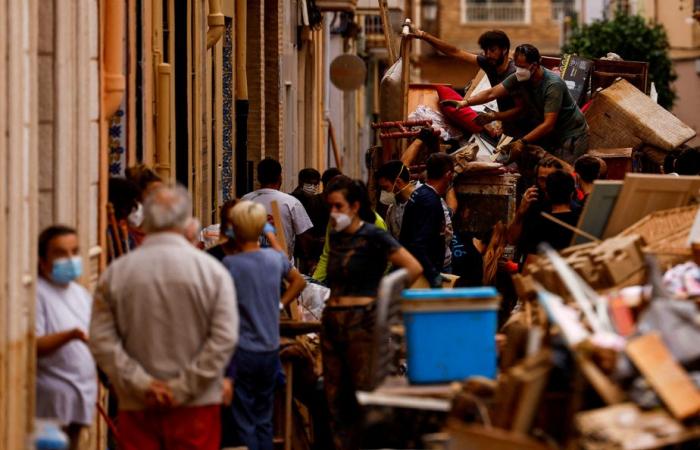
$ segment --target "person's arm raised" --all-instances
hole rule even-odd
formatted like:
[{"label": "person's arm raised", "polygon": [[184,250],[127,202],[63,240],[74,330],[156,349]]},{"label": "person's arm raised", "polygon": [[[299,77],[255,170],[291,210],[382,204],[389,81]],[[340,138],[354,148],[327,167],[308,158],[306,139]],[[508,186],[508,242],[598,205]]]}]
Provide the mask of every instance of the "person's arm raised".
[{"label": "person's arm raised", "polygon": [[437,50],[449,57],[472,64],[477,64],[477,55],[460,49],[424,31],[416,29],[408,36],[424,41]]}]

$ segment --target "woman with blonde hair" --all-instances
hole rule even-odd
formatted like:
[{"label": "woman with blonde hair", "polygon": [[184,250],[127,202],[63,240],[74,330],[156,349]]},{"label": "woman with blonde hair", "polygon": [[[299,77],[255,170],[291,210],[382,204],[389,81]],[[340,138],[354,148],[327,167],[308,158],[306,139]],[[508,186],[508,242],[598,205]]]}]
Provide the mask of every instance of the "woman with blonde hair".
[{"label": "woman with blonde hair", "polygon": [[[270,248],[261,248],[260,237],[267,222],[267,213],[263,205],[249,201],[240,201],[229,211],[229,222],[235,237],[238,253],[223,258],[223,263],[232,275],[236,290],[240,321],[239,343],[225,375],[234,381],[234,391],[232,409],[234,424],[235,445],[245,446],[250,450],[273,450],[272,414],[276,374],[280,371],[279,355],[279,336],[280,304],[286,305],[299,295],[306,284],[300,273],[293,267],[284,253]],[[280,295],[283,279],[290,283],[284,293]]]}]

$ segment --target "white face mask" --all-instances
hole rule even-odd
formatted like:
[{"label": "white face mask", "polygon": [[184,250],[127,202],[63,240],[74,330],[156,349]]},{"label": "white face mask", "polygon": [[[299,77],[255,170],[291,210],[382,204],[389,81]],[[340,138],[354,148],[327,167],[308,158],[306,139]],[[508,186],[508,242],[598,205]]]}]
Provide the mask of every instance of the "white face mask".
[{"label": "white face mask", "polygon": [[344,213],[331,213],[332,222],[333,228],[336,232],[340,232],[344,230],[349,226],[350,226],[352,222],[352,218],[348,215]]},{"label": "white face mask", "polygon": [[520,67],[516,67],[515,75],[517,80],[520,82],[529,80],[531,77],[531,72],[529,69]]},{"label": "white face mask", "polygon": [[303,192],[304,192],[309,195],[316,195],[318,192],[318,185],[316,184],[312,184],[304,183],[302,187]]},{"label": "white face mask", "polygon": [[143,222],[144,215],[142,203],[138,202],[136,207],[129,215],[127,219],[129,224],[134,227],[140,227]]},{"label": "white face mask", "polygon": [[383,190],[382,190],[380,194],[380,200],[379,198],[380,203],[387,206],[391,205],[395,203],[395,194],[392,194],[394,193]]}]

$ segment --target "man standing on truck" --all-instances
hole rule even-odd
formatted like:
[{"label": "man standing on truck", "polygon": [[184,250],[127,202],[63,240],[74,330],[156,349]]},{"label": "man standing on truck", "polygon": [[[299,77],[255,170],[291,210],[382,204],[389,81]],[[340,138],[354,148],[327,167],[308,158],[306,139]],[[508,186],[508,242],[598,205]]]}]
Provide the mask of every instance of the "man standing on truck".
[{"label": "man standing on truck", "polygon": [[[409,36],[422,40],[449,57],[471,64],[477,65],[483,70],[492,86],[496,86],[502,82],[510,75],[515,73],[516,69],[513,60],[509,57],[510,41],[506,33],[500,30],[493,30],[483,33],[478,40],[478,44],[483,53],[479,55],[462,50],[422,30],[414,29]],[[496,121],[503,121],[503,133],[516,139],[523,136],[537,125],[529,122],[526,115],[521,114],[523,107],[523,101],[517,96],[508,96],[497,99],[499,112],[489,112],[480,114],[476,121],[481,125]]]}]

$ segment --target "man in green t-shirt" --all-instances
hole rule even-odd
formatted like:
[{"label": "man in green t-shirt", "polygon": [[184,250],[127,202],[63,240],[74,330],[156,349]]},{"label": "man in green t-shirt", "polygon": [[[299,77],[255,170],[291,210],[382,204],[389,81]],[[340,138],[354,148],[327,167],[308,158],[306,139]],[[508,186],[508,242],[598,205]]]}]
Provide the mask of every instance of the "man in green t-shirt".
[{"label": "man in green t-shirt", "polygon": [[531,143],[542,146],[555,156],[571,163],[588,150],[588,126],[582,113],[572,98],[564,81],[556,74],[541,66],[539,50],[530,44],[524,44],[517,47],[514,53],[515,73],[507,77],[502,83],[456,103],[458,107],[483,104],[505,96],[518,95],[525,99],[539,124],[513,144],[516,152],[522,150],[522,146]]}]

